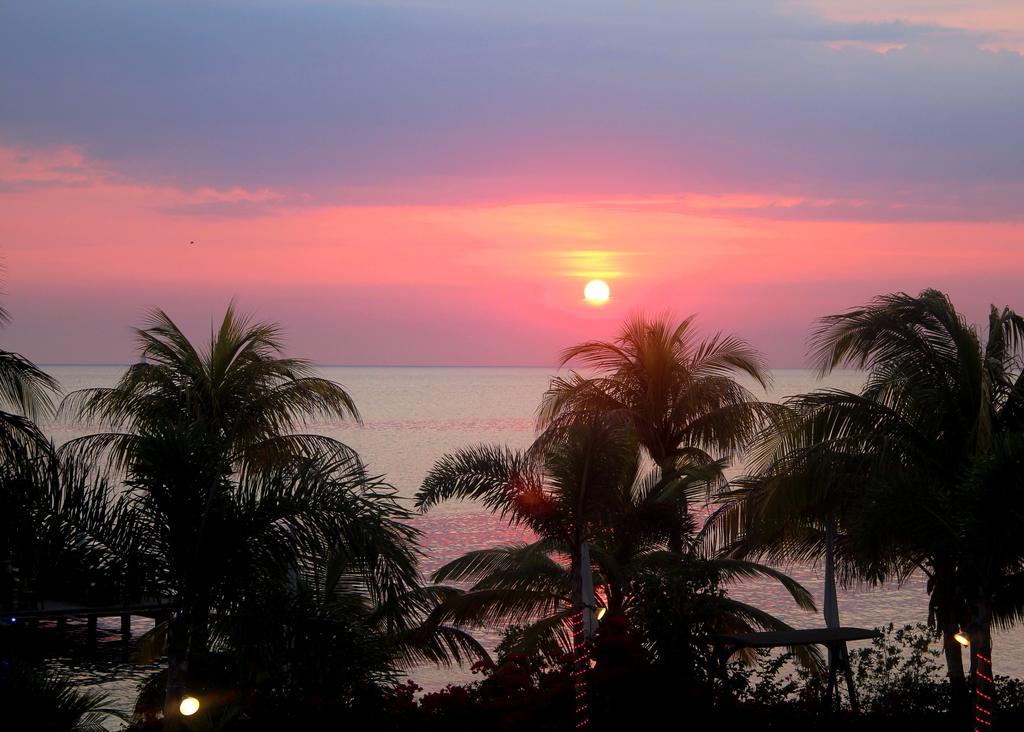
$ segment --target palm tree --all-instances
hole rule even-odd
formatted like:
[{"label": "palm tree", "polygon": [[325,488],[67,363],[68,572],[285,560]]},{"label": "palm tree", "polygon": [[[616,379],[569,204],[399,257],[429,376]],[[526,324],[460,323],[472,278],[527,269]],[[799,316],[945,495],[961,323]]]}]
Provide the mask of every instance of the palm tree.
[{"label": "palm tree", "polygon": [[849,575],[870,581],[901,580],[919,570],[927,575],[931,617],[942,634],[956,711],[963,708],[966,688],[960,646],[953,636],[962,629],[971,631],[972,673],[979,657],[991,658],[991,623],[1011,623],[1021,616],[1024,549],[1020,539],[1019,513],[1023,495],[1010,478],[1022,457],[1020,433],[1024,427],[1024,381],[1020,375],[1024,349],[1024,320],[1009,309],[991,311],[987,341],[957,312],[945,294],[928,289],[916,297],[900,293],[877,298],[868,306],[825,318],[814,337],[816,363],[823,374],[843,364],[867,369],[867,382],[860,394],[826,389],[792,399],[792,418],[763,440],[757,476],[735,496],[734,526],[745,526],[754,545],[772,539],[770,552],[795,558],[821,556],[823,532],[807,531],[837,522],[840,536],[835,550]]},{"label": "palm tree", "polygon": [[[43,441],[34,421],[52,414],[52,397],[58,392],[58,385],[56,381],[19,353],[0,350],[0,438],[0,445],[5,451],[12,440],[19,443],[26,441]],[[7,325],[10,320],[7,310],[0,306],[0,327]]]},{"label": "palm tree", "polygon": [[[235,674],[211,673],[210,685],[227,685],[256,700],[245,708],[250,715],[311,713],[325,704],[340,708],[373,695],[408,668],[427,663],[446,665],[487,657],[486,651],[462,629],[430,618],[431,611],[450,593],[444,588],[419,586],[415,568],[417,531],[406,524],[410,514],[398,502],[392,487],[366,474],[364,466],[347,453],[335,463],[321,458],[288,461],[275,468],[241,475],[222,504],[206,551],[219,558],[220,571],[209,575],[212,588],[208,649],[217,653],[211,666],[235,668]],[[153,658],[165,648],[160,639],[173,629],[165,622],[144,639]],[[167,539],[161,538],[142,562],[157,569]],[[149,526],[145,505],[137,505],[124,513]]]},{"label": "palm tree", "polygon": [[[34,562],[32,549],[32,517],[36,508],[35,494],[26,478],[37,471],[38,463],[47,461],[51,451],[50,446],[34,421],[52,413],[52,397],[58,389],[57,382],[20,354],[0,349],[0,538],[0,606],[12,607],[15,603],[17,577],[27,578]],[[0,327],[10,322],[8,312],[0,306]]]},{"label": "palm tree", "polygon": [[363,559],[340,547],[335,553],[306,562],[299,570],[279,575],[276,582],[262,584],[257,591],[249,590],[228,623],[221,625],[220,639],[240,669],[245,669],[244,687],[268,686],[284,693],[289,709],[310,698],[330,699],[349,704],[384,684],[395,682],[403,670],[428,663],[442,665],[489,658],[486,649],[461,629],[435,621],[430,615],[452,592],[444,587],[415,587],[395,596],[375,599],[363,578]]},{"label": "palm tree", "polygon": [[8,716],[17,719],[18,714],[30,715],[32,729],[60,732],[106,732],[109,718],[123,719],[124,715],[109,705],[110,699],[107,695],[92,691],[81,691],[74,682],[57,672],[38,667],[27,662],[3,664],[0,668],[0,704]]},{"label": "palm tree", "polygon": [[[756,558],[777,565],[793,562],[822,562],[824,567],[823,614],[827,628],[840,628],[836,571],[844,581],[859,580],[879,582],[899,573],[884,553],[852,555],[851,541],[844,528],[852,515],[852,501],[860,496],[864,475],[862,454],[855,450],[843,453],[821,450],[821,433],[828,430],[816,419],[801,420],[803,413],[790,402],[750,445],[747,474],[731,481],[729,489],[718,494],[719,505],[707,522],[709,541],[727,556]],[[844,642],[836,655],[829,649],[829,668],[849,667],[849,656]],[[847,676],[851,704],[857,707],[851,676]]]},{"label": "palm tree", "polygon": [[204,349],[196,348],[166,314],[156,310],[136,333],[142,358],[113,388],[85,390],[68,395],[61,407],[64,412],[105,425],[106,431],[73,440],[61,449],[65,460],[102,461],[124,480],[126,492],[109,498],[106,519],[80,529],[108,548],[127,573],[146,579],[140,590],[169,595],[179,609],[168,625],[168,673],[165,715],[171,715],[190,666],[196,668],[210,648],[211,623],[224,622],[262,583],[300,569],[309,558],[341,550],[362,561],[351,566],[375,600],[386,600],[416,586],[415,532],[403,523],[406,514],[394,503],[392,488],[369,476],[355,454],[337,440],[300,431],[315,416],[359,419],[352,397],[340,386],[317,375],[308,361],[283,357],[278,326],[251,322],[230,307]]},{"label": "palm tree", "polygon": [[[529,624],[518,640],[523,648],[570,647],[566,620],[580,608],[580,543],[588,543],[600,602],[613,612],[630,614],[634,609],[634,582],[646,572],[668,570],[686,561],[702,545],[690,516],[670,510],[684,493],[690,501],[707,494],[708,481],[719,475],[721,464],[687,466],[677,460],[672,481],[667,482],[642,454],[630,430],[619,423],[606,421],[578,422],[563,429],[558,440],[548,440],[524,452],[493,446],[470,447],[440,459],[429,474],[415,500],[422,511],[450,499],[474,499],[536,536],[533,542],[473,551],[445,565],[432,575],[435,582],[473,582],[469,591],[453,595],[438,609],[438,616],[464,625]],[[789,627],[768,614],[730,598],[722,598],[718,630],[741,632],[757,628],[781,629]],[[754,563],[732,559],[710,561],[725,579],[766,576],[780,581],[802,608],[815,607],[806,590],[783,574]],[[669,548],[668,540],[679,537],[685,542],[682,551]]]},{"label": "palm tree", "polygon": [[[620,334],[611,342],[591,341],[566,349],[561,355],[561,366],[576,363],[592,372],[588,376],[573,371],[567,376],[553,379],[539,409],[539,426],[545,430],[542,440],[554,438],[569,425],[590,420],[599,415],[630,426],[638,440],[660,470],[660,480],[663,487],[694,464],[709,464],[718,459],[726,459],[739,452],[765,419],[775,414],[775,406],[757,401],[750,391],[736,381],[737,376],[746,375],[764,388],[769,380],[762,357],[741,339],[720,333],[700,341],[694,328],[692,316],[673,326],[666,315],[653,318],[636,315],[627,320]],[[682,534],[671,535],[669,544],[674,551],[682,550]],[[676,506],[681,518],[688,513],[684,502]]]},{"label": "palm tree", "polygon": [[[90,529],[107,519],[110,511],[109,497],[112,487],[103,475],[78,461],[63,460],[49,444],[33,443],[19,445],[11,460],[0,462],[0,533],[7,538],[24,584],[30,588],[29,596],[38,599],[61,599],[102,604],[118,602],[119,592],[128,578],[122,569],[111,564],[109,548]],[[17,605],[4,603],[4,608]],[[24,595],[21,604],[26,604]]]}]

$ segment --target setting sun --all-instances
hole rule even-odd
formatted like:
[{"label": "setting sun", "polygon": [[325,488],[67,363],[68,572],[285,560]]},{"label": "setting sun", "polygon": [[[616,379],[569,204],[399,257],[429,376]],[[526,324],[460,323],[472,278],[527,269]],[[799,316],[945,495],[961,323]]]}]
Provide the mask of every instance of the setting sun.
[{"label": "setting sun", "polygon": [[584,289],[584,297],[586,301],[592,304],[603,304],[609,300],[610,296],[610,289],[607,283],[602,280],[596,279],[588,282]]}]

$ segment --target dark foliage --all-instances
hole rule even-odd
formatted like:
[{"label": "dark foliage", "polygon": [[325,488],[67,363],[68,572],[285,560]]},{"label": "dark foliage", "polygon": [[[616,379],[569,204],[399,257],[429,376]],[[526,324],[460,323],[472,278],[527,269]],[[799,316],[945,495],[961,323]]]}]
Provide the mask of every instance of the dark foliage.
[{"label": "dark foliage", "polygon": [[[4,710],[4,729],[30,729],[36,732],[105,732],[105,721],[121,716],[107,707],[109,700],[104,694],[79,690],[74,683],[60,674],[28,661],[6,658],[0,666],[0,709]],[[24,716],[25,727],[20,726],[18,720]]]}]

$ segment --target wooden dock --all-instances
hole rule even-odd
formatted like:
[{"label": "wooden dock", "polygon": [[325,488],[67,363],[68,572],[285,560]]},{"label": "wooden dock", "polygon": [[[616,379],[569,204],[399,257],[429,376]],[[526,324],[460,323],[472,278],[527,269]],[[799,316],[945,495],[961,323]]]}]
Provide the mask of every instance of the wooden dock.
[{"label": "wooden dock", "polygon": [[127,641],[131,638],[131,616],[148,617],[160,621],[170,616],[176,607],[168,602],[157,599],[148,599],[137,603],[97,606],[54,600],[47,600],[36,603],[35,607],[0,611],[0,624],[9,625],[24,623],[34,626],[41,620],[49,620],[56,621],[58,628],[63,628],[69,619],[85,619],[87,623],[88,640],[91,646],[95,644],[97,637],[97,622],[99,618],[112,617],[120,617],[122,640]]}]

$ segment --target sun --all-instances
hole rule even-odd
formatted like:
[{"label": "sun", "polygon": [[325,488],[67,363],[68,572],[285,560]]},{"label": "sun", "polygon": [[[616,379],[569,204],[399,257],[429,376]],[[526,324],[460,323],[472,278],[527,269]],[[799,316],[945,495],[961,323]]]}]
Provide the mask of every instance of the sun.
[{"label": "sun", "polygon": [[608,284],[604,280],[596,279],[588,282],[584,289],[584,298],[589,304],[600,305],[606,303],[610,297],[610,289]]}]

